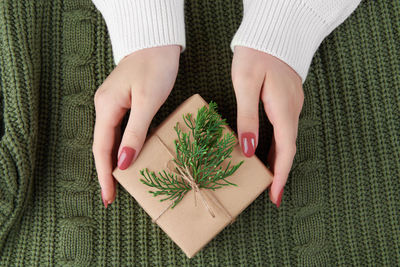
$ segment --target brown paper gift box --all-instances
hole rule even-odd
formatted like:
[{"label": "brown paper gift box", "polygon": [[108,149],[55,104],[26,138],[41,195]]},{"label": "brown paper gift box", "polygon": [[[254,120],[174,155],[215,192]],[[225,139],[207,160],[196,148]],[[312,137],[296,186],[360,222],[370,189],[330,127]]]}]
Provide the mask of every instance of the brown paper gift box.
[{"label": "brown paper gift box", "polygon": [[[255,155],[249,159],[243,155],[235,133],[236,145],[232,153],[232,158],[227,159],[224,163],[231,160],[231,167],[244,159],[244,162],[234,174],[226,179],[239,186],[225,186],[214,191],[207,189],[201,189],[208,200],[213,198],[218,201],[208,201],[216,217],[212,217],[197,194],[197,207],[194,203],[194,190],[190,190],[174,208],[168,210],[159,216],[172,202],[168,200],[160,202],[163,196],[155,197],[147,191],[154,189],[140,182],[141,177],[140,170],[147,168],[156,173],[163,170],[167,170],[167,162],[173,158],[161,143],[159,137],[175,157],[175,147],[173,141],[178,138],[173,128],[179,121],[179,127],[185,132],[189,131],[182,118],[182,114],[192,113],[194,119],[199,108],[208,104],[200,95],[196,94],[186,100],[162,123],[158,127],[147,139],[134,163],[124,170],[117,168],[112,173],[117,180],[135,199],[153,220],[157,218],[156,223],[184,252],[190,259],[221,231],[250,204],[271,184],[273,175]],[[226,126],[226,131],[232,131],[230,127]]]}]

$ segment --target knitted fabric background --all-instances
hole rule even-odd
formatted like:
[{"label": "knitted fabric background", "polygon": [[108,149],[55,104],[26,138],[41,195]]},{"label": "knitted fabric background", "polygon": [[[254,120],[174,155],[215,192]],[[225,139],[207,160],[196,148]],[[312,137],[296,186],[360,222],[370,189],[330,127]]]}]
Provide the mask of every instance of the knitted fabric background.
[{"label": "knitted fabric background", "polygon": [[[2,0],[0,7],[0,266],[293,266],[394,266],[400,263],[400,1],[365,0],[351,16],[325,40],[315,55],[304,89],[305,101],[299,122],[298,149],[279,210],[269,200],[267,190],[239,216],[234,224],[227,227],[190,261],[120,185],[116,201],[104,210],[91,149],[95,115],[93,101],[94,92],[113,69],[112,51],[105,22],[90,0],[55,0],[43,1]],[[236,131],[236,105],[230,74],[232,55],[228,44],[240,23],[242,15],[242,1],[185,1],[187,48],[182,55],[178,77],[173,91],[154,119],[152,127],[157,125],[184,100],[196,92],[206,100],[217,102],[220,112]],[[265,163],[273,129],[260,108],[260,139],[257,154]]]}]

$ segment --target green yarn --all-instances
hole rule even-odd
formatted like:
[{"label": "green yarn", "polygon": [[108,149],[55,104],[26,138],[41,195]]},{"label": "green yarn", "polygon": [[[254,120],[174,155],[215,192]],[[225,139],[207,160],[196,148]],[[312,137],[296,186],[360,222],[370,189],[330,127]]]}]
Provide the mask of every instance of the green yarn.
[{"label": "green yarn", "polygon": [[[304,87],[305,103],[300,117],[297,152],[279,210],[270,202],[266,191],[197,255],[189,260],[122,187],[118,185],[118,198],[106,211],[102,203],[91,149],[94,118],[93,94],[114,67],[111,46],[104,21],[90,0],[60,0],[42,1],[2,0],[0,4],[0,260],[0,266],[292,266],[397,266],[400,262],[400,44],[400,1],[363,1],[356,11],[337,29],[325,39],[315,56]],[[219,111],[231,126],[236,130],[236,104],[230,74],[232,56],[229,43],[240,23],[242,15],[242,1],[185,1],[187,48],[182,55],[178,77],[173,92],[154,118],[151,128],[158,126],[183,100],[198,92],[205,100],[218,102]],[[260,134],[257,154],[265,164],[273,127],[260,109]]]}]

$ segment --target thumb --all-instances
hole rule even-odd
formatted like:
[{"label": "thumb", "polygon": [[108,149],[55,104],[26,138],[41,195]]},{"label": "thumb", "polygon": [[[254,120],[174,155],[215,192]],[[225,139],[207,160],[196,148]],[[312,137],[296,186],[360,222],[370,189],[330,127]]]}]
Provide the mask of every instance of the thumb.
[{"label": "thumb", "polygon": [[245,86],[240,86],[240,82],[235,84],[234,83],[237,106],[237,123],[238,135],[240,142],[241,147],[243,152],[246,157],[250,157],[254,155],[258,142],[259,120],[258,113],[259,109],[260,93],[260,89],[261,85],[253,82],[248,84]]},{"label": "thumb", "polygon": [[117,164],[119,169],[124,170],[128,168],[131,164],[137,157],[141,150],[145,140],[149,126],[155,114],[158,110],[161,105],[157,105],[153,102],[151,103],[144,100],[136,101],[132,98],[132,104],[128,122],[125,129],[118,152],[118,162]]}]

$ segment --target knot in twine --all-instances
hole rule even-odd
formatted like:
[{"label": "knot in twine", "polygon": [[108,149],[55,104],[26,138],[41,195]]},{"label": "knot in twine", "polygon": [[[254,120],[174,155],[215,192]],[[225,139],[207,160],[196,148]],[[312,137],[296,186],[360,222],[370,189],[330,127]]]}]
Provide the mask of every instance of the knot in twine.
[{"label": "knot in twine", "polygon": [[[196,181],[193,177],[192,174],[187,166],[181,167],[174,161],[175,157],[165,143],[161,139],[156,133],[155,135],[157,139],[173,158],[167,162],[167,167],[169,170],[179,176],[184,180],[190,185],[194,192],[194,204],[197,208],[197,203],[196,194],[199,194],[201,200],[204,205],[211,216],[211,217],[215,218],[215,214],[212,209],[209,201],[215,205],[219,206],[222,210],[230,219],[230,224],[232,224],[235,219],[217,199],[211,194],[208,195],[212,198],[207,200],[207,198],[200,188]],[[173,201],[169,206],[164,209],[155,219],[151,219],[154,224],[174,203]],[[169,163],[173,163],[178,171],[178,173],[172,168],[168,164]]]}]

